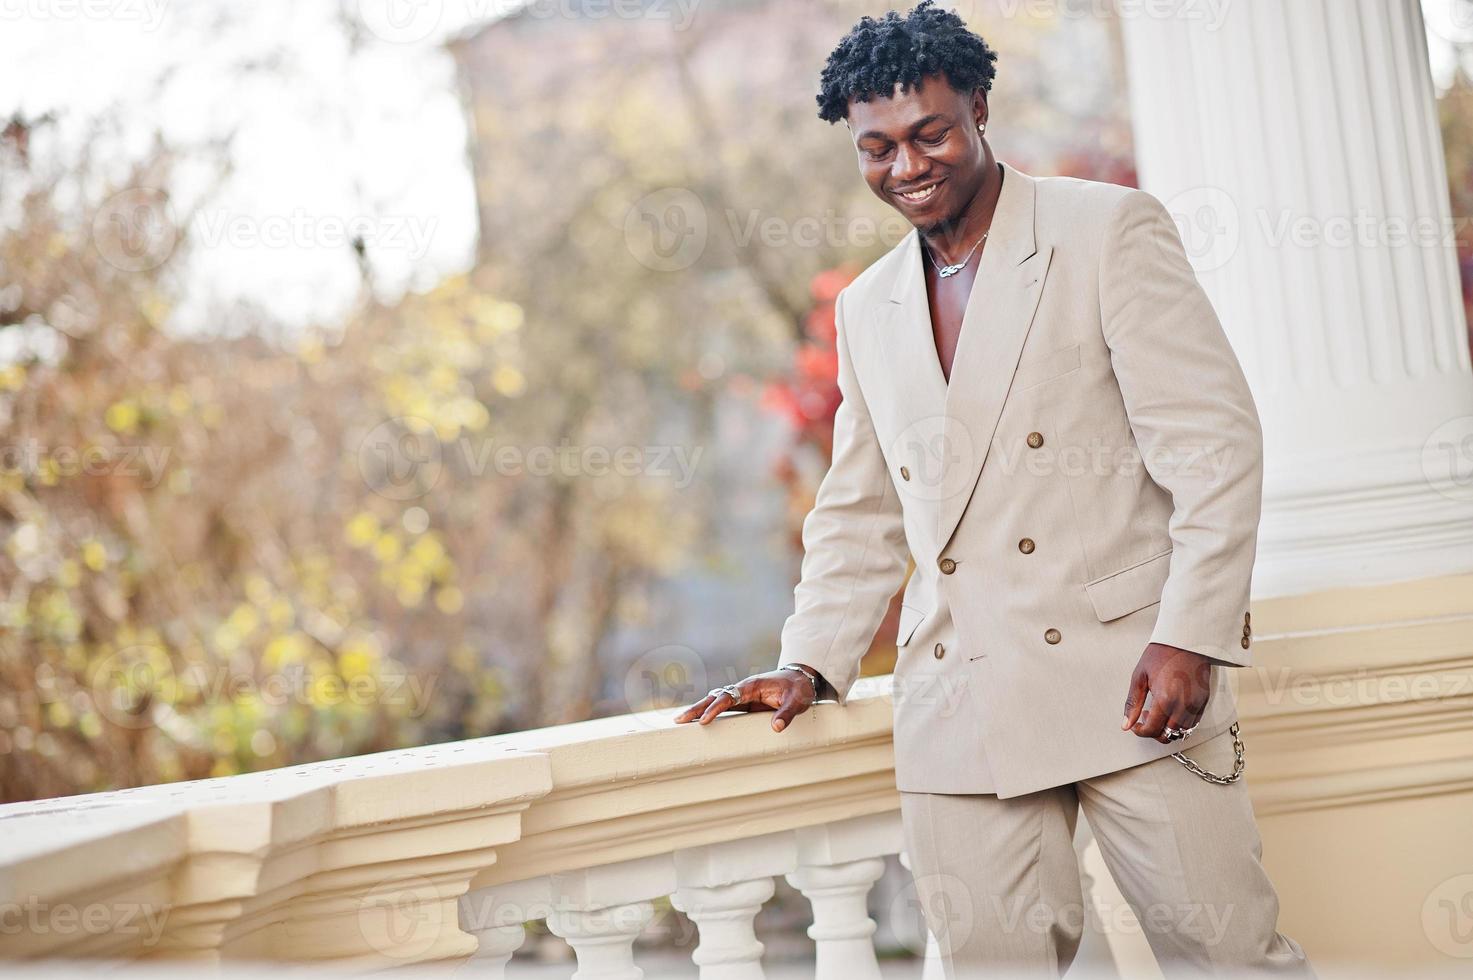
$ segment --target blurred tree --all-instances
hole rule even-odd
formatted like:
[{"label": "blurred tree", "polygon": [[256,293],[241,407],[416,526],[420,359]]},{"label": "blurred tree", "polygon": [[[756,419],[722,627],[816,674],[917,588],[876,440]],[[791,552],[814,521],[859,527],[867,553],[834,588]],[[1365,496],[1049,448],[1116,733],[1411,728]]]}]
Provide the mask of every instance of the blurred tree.
[{"label": "blurred tree", "polygon": [[[832,302],[840,286],[909,231],[856,177],[848,133],[814,118],[817,66],[865,5],[729,0],[702,5],[697,21],[520,15],[453,41],[470,126],[481,245],[471,270],[388,306],[374,298],[372,242],[343,246],[364,278],[360,304],[344,321],[293,332],[245,309],[232,322],[165,329],[184,297],[192,215],[168,194],[179,166],[229,169],[231,147],[154,148],[127,173],[91,143],[75,159],[59,151],[47,118],[11,118],[0,134],[0,603],[0,795],[13,799],[227,773],[565,721],[618,709],[600,653],[614,630],[646,618],[658,583],[723,565],[716,524],[732,511],[731,472],[756,493],[772,478],[749,446],[714,437],[724,409],[779,405],[795,427],[786,465],[790,545],[827,461],[835,403]],[[1098,22],[998,14],[995,2],[965,12],[1007,57],[995,96],[997,152],[1021,167],[1127,180],[1129,148],[1119,93],[1078,78],[1109,75],[1109,38]],[[1074,71],[1040,70],[1063,59]]]},{"label": "blurred tree", "polygon": [[[386,501],[359,472],[363,433],[391,407],[403,373],[383,368],[397,353],[382,335],[382,311],[367,306],[329,366],[315,340],[289,350],[255,335],[182,339],[160,329],[175,298],[171,270],[188,248],[188,221],[156,187],[168,186],[174,159],[162,150],[114,184],[81,163],[37,162],[45,142],[32,135],[26,155],[10,140],[3,151],[0,330],[6,353],[0,372],[0,543],[0,796],[16,799],[237,772],[457,736],[501,702],[496,674],[480,670],[457,623],[463,602],[445,533]],[[431,324],[451,317],[460,300],[451,287],[422,301]],[[447,409],[475,421],[485,408],[451,400]],[[514,309],[480,298],[505,321]],[[449,343],[433,331],[423,344]]]}]

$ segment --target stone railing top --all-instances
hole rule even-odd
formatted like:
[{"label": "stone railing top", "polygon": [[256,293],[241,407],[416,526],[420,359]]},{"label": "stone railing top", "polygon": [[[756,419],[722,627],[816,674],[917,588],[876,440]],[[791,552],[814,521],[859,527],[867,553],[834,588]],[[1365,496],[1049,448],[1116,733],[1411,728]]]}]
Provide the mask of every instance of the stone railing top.
[{"label": "stone railing top", "polygon": [[[779,735],[770,731],[769,716],[729,717],[709,726],[675,725],[669,709],[236,776],[0,806],[0,905],[108,906],[118,896],[139,897],[171,911],[161,947],[274,955],[281,953],[286,906],[329,900],[343,906],[392,876],[421,876],[449,903],[473,882],[480,886],[853,816],[895,809],[889,677],[863,680],[846,706],[818,705]],[[0,934],[0,955],[137,955],[125,940],[67,935]],[[370,955],[383,950],[355,949],[349,929],[336,956]]]}]

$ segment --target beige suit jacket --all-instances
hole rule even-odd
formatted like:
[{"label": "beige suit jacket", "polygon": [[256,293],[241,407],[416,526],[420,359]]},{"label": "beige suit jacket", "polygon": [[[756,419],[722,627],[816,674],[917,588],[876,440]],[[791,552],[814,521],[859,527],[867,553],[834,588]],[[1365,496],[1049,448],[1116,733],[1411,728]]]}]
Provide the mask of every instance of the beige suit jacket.
[{"label": "beige suit jacket", "polygon": [[[902,791],[1019,795],[1148,762],[1218,735],[1237,718],[1225,667],[1249,665],[1249,600],[1262,490],[1261,426],[1245,376],[1185,253],[1175,223],[1158,199],[1141,190],[1071,178],[1035,178],[1003,163],[1004,183],[968,305],[949,383],[943,378],[931,331],[919,240],[914,231],[842,291],[837,303],[840,405],[835,422],[833,459],[803,529],[804,555],[794,611],[782,630],[780,663],[807,663],[821,672],[842,704],[856,678],[860,659],[906,572],[908,552],[917,565],[904,593],[893,687],[897,784]],[[1167,745],[1120,730],[1131,672],[1153,640],[1214,658],[1212,696],[1202,723],[1189,739]]]}]

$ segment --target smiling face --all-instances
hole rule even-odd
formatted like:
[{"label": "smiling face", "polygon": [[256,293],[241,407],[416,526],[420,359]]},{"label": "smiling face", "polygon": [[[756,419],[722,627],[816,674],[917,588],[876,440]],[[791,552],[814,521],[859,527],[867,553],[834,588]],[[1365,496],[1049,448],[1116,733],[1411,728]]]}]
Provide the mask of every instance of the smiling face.
[{"label": "smiling face", "polygon": [[984,93],[980,89],[967,94],[956,91],[941,74],[924,77],[921,85],[902,93],[898,86],[890,97],[876,97],[867,102],[850,101],[847,121],[855,143],[862,176],[878,197],[898,210],[915,226],[927,235],[942,234],[956,227],[986,181],[989,155],[977,127],[986,122],[988,110]]}]

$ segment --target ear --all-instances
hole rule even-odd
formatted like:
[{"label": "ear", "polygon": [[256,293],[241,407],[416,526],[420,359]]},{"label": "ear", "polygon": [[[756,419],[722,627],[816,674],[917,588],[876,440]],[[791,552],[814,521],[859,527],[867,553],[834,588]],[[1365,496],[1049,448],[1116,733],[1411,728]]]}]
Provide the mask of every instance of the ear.
[{"label": "ear", "polygon": [[974,127],[987,123],[989,116],[989,109],[986,91],[979,87],[973,91],[972,112],[974,119]]}]

